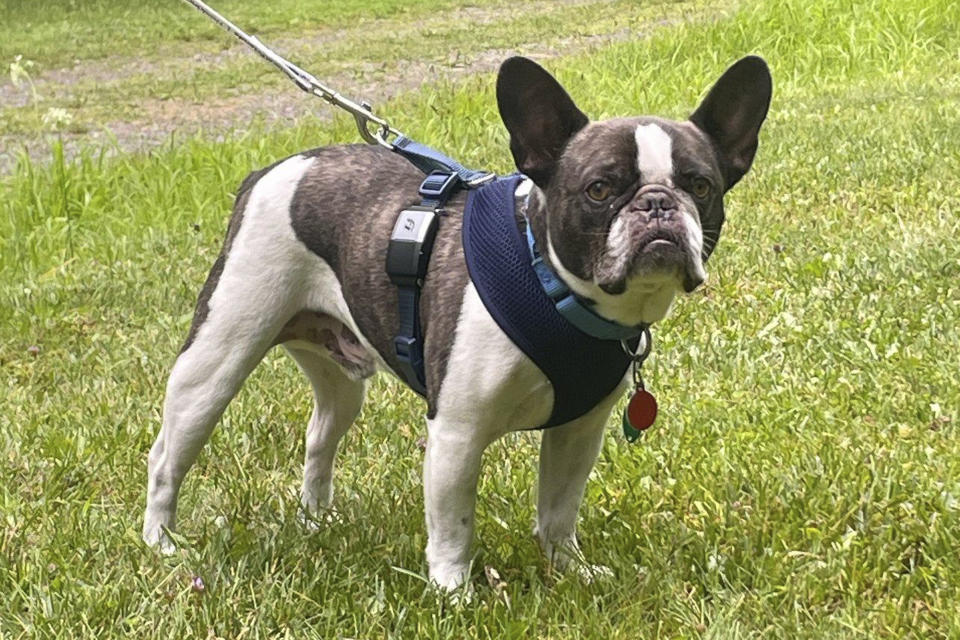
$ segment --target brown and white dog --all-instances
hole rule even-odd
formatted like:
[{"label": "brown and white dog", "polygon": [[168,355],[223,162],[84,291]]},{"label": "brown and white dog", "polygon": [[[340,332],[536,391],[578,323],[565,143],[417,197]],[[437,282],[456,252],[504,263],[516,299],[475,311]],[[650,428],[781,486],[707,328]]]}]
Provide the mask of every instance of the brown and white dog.
[{"label": "brown and white dog", "polygon": [[[361,409],[366,381],[377,370],[398,371],[393,339],[399,325],[395,289],[384,269],[390,233],[399,211],[418,203],[417,188],[424,176],[405,159],[380,147],[343,145],[300,153],[252,174],[241,184],[222,251],[199,297],[191,330],[168,380],[161,431],[150,452],[147,501],[143,531],[145,542],[169,549],[180,485],[228,403],[266,352],[281,343],[313,385],[315,405],[308,427],[301,502],[304,513],[315,516],[331,506],[334,459],[338,443]],[[664,318],[677,291],[693,291],[705,278],[704,264],[716,244],[724,219],[723,196],[751,167],[771,96],[771,77],[763,59],[748,56],[728,68],[687,122],[639,116],[591,123],[552,76],[530,60],[512,57],[502,65],[497,82],[498,103],[518,169],[530,179],[520,184],[534,238],[554,272],[601,316],[631,327]],[[458,588],[468,577],[478,475],[483,449],[505,433],[547,421],[554,395],[547,377],[507,337],[487,311],[468,275],[461,243],[462,194],[450,203],[437,235],[421,300],[427,379],[427,440],[424,481],[430,579],[444,589]],[[542,434],[536,534],[551,562],[585,568],[574,530],[585,483],[599,450],[606,421],[627,380],[583,417]]]}]

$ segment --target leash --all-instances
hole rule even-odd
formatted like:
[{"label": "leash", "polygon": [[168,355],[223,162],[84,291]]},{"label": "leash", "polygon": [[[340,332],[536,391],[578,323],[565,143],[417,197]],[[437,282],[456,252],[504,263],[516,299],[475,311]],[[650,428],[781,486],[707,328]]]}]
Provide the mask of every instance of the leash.
[{"label": "leash", "polygon": [[300,89],[350,113],[354,118],[362,138],[370,144],[378,144],[393,151],[395,145],[389,141],[390,137],[402,137],[401,133],[395,129],[384,119],[374,114],[371,105],[365,101],[357,102],[346,97],[325,85],[312,75],[279,55],[262,43],[257,37],[249,35],[201,0],[184,0],[233,35],[252,48],[263,58],[277,67],[291,79]]},{"label": "leash", "polygon": [[366,101],[356,101],[346,97],[321,82],[314,76],[275,52],[255,36],[249,35],[202,0],[184,0],[224,29],[252,48],[259,55],[282,71],[302,90],[346,111],[353,117],[361,137],[369,144],[379,145],[403,156],[426,174],[437,172],[455,173],[466,188],[475,188],[495,178],[494,173],[468,169],[440,152],[412,140],[390,125],[386,119],[373,113],[372,106]]}]

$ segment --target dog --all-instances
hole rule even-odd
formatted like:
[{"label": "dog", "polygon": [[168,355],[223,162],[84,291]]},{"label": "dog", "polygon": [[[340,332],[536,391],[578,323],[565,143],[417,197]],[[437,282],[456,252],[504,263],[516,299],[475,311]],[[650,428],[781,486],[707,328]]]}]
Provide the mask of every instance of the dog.
[{"label": "dog", "polygon": [[[179,487],[227,405],[268,349],[282,344],[313,386],[314,405],[307,429],[301,508],[310,523],[332,505],[334,460],[338,443],[361,409],[366,381],[378,370],[399,371],[393,341],[398,325],[397,293],[384,268],[391,232],[400,211],[414,204],[423,174],[399,155],[378,146],[353,145],[321,148],[291,156],[248,176],[240,186],[222,249],[199,296],[191,328],[167,382],[161,430],[150,451],[143,540],[170,550]],[[516,193],[543,259],[572,292],[602,318],[626,326],[648,325],[665,318],[678,291],[692,292],[706,279],[705,266],[724,224],[723,197],[750,169],[773,91],[769,70],[763,59],[749,55],[729,67],[686,122],[635,116],[591,123],[553,76],[531,60],[517,56],[502,63],[497,80],[497,102],[522,179]],[[546,423],[555,401],[550,381],[501,329],[479,296],[465,264],[460,220],[465,198],[462,192],[448,203],[432,251],[419,306],[425,344],[427,433],[423,478],[428,539],[426,547],[430,581],[449,591],[468,582],[480,456],[491,442],[508,432]],[[576,521],[586,482],[599,451],[605,424],[630,375],[625,374],[617,386],[583,415],[542,433],[535,533],[548,560],[559,569],[588,567],[577,543]]]}]

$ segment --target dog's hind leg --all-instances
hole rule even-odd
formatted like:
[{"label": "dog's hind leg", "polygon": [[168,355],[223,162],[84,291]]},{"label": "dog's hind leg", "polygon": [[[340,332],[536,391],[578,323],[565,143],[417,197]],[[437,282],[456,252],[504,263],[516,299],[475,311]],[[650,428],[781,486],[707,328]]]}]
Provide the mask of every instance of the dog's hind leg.
[{"label": "dog's hind leg", "polygon": [[178,493],[183,480],[210,435],[218,419],[251,371],[275,342],[283,327],[303,305],[302,292],[310,278],[304,267],[310,255],[294,236],[288,222],[289,205],[297,184],[311,159],[294,156],[262,175],[254,187],[240,195],[223,254],[212,269],[199,301],[190,336],[168,379],[161,430],[149,454],[147,500],[142,538],[149,544],[168,549],[172,547],[163,530],[174,528]]},{"label": "dog's hind leg", "polygon": [[287,344],[286,349],[312,384],[314,400],[314,408],[307,427],[303,485],[301,493],[301,506],[306,524],[313,527],[322,511],[331,507],[333,492],[333,477],[335,457],[339,442],[359,413],[364,398],[365,382],[357,377],[348,375],[343,368],[329,357],[304,348],[300,348]]},{"label": "dog's hind leg", "polygon": [[147,501],[144,519],[143,537],[146,542],[170,551],[170,542],[163,533],[163,528],[173,530],[178,494],[183,479],[211,434],[219,418],[244,381],[269,349],[281,319],[260,327],[261,322],[250,323],[254,313],[239,314],[237,308],[221,314],[214,311],[194,340],[178,357],[167,384],[162,427],[149,455]]}]

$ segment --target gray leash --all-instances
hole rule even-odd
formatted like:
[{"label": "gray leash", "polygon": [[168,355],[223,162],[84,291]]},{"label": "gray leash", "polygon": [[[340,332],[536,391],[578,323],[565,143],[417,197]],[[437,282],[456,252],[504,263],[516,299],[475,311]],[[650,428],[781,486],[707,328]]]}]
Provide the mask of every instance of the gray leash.
[{"label": "gray leash", "polygon": [[392,150],[396,150],[394,144],[387,138],[403,136],[399,131],[391,127],[386,120],[375,115],[370,104],[362,101],[358,103],[329,88],[307,72],[282,57],[262,43],[256,36],[250,36],[201,0],[184,0],[226,30],[251,47],[262,57],[273,64],[290,77],[299,88],[306,92],[321,98],[325,101],[350,113],[353,117],[363,139],[370,144],[378,144]]}]

